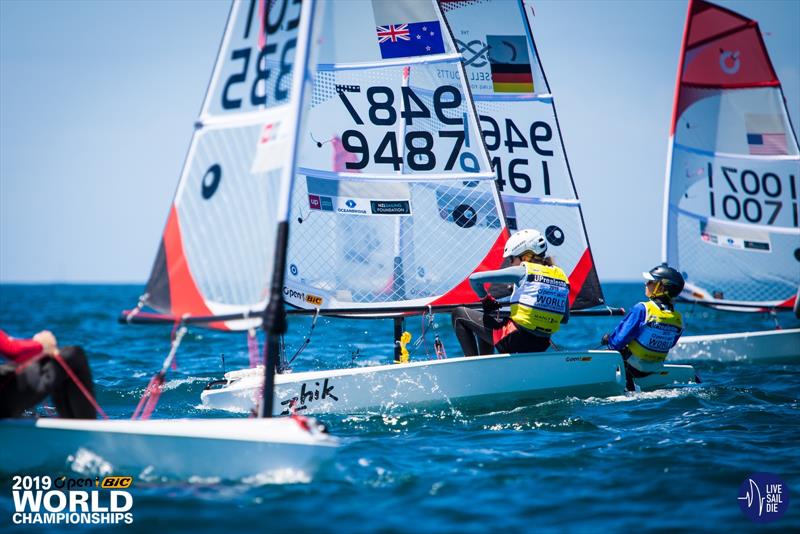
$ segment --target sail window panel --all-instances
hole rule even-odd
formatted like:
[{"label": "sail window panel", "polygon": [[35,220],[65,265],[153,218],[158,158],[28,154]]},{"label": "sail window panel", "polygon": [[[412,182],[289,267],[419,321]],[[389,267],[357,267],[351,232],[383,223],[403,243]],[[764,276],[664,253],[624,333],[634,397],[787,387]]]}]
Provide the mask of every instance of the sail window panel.
[{"label": "sail window panel", "polygon": [[[278,106],[289,102],[297,42],[301,3],[295,0],[237,0],[233,4],[231,14],[203,109],[203,116],[232,116]],[[269,3],[268,15],[264,18],[263,10],[265,1]]]},{"label": "sail window panel", "polygon": [[[491,179],[491,169],[480,141],[480,133],[466,89],[460,81],[460,65],[456,59],[433,64],[383,67],[378,66],[318,72],[306,125],[308,132],[301,137],[300,167],[320,171],[377,174],[463,175],[467,173],[484,174],[474,179]],[[443,79],[451,82],[443,84]]]},{"label": "sail window panel", "polygon": [[434,0],[337,0],[333,2],[324,2],[324,21],[319,39],[319,63],[328,65],[361,63],[374,64],[384,60],[403,59],[415,60],[438,55],[455,53],[448,37],[446,27],[440,19]]},{"label": "sail window panel", "polygon": [[[319,305],[332,309],[388,305],[400,307],[425,304],[460,284],[485,257],[501,232],[500,217],[490,181],[388,182],[320,179],[313,176],[302,176],[296,181],[292,211],[300,216],[293,222],[287,261],[287,284],[296,299],[287,301],[297,306]],[[312,300],[322,299],[319,304],[303,302],[310,293]]]},{"label": "sail window panel", "polygon": [[681,112],[675,128],[675,142],[680,145],[711,153],[751,155],[798,155],[798,149],[782,101],[782,96],[779,88],[764,88],[728,90],[686,88],[682,90],[679,105]]},{"label": "sail window panel", "polygon": [[272,252],[275,246],[276,215],[280,186],[280,166],[264,172],[252,172],[256,148],[262,138],[263,124],[221,129],[211,128],[201,131],[198,135],[192,158],[187,167],[175,202],[181,230],[185,258],[197,288],[213,312],[218,312],[214,305],[254,308],[264,300],[272,269]]},{"label": "sail window panel", "polygon": [[680,246],[668,261],[683,273],[688,283],[708,299],[751,302],[782,301],[797,291],[797,281],[800,265],[794,251],[800,246],[800,234],[759,231],[737,225],[709,222],[703,219],[679,213],[676,220],[676,237]]},{"label": "sail window panel", "polygon": [[514,202],[513,207],[509,206],[506,211],[509,218],[513,212],[515,226],[520,229],[527,228],[536,228],[543,232],[548,242],[548,249],[547,254],[553,257],[556,263],[560,267],[569,275],[573,272],[587,249],[588,245],[583,229],[581,217],[576,205],[562,204],[547,204],[520,202]]}]

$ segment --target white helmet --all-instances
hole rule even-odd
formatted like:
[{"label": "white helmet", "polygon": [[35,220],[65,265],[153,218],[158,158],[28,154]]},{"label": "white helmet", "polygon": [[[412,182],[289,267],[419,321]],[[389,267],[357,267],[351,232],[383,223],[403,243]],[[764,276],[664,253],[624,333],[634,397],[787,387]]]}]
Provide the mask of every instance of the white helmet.
[{"label": "white helmet", "polygon": [[517,232],[510,236],[505,245],[503,252],[503,257],[519,256],[527,251],[531,251],[536,255],[543,255],[547,250],[547,242],[544,236],[538,230],[530,229],[526,229]]}]

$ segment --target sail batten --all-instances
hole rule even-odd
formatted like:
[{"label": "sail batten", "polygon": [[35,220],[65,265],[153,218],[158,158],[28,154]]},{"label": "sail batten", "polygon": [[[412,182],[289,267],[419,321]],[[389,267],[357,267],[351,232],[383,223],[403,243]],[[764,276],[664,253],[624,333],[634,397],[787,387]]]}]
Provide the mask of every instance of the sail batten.
[{"label": "sail batten", "polygon": [[743,306],[788,307],[800,284],[800,203],[797,192],[797,179],[800,175],[800,151],[784,100],[782,90],[757,23],[737,13],[702,0],[692,0],[689,5],[677,81],[672,126],[668,153],[664,215],[664,259],[682,272],[687,282],[684,298],[726,307]]}]

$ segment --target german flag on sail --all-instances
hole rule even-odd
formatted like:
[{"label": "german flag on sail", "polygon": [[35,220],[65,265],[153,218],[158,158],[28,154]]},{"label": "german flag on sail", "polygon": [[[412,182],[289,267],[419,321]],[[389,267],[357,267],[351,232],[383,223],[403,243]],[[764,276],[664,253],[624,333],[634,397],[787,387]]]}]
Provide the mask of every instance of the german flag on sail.
[{"label": "german flag on sail", "polygon": [[491,70],[494,93],[532,93],[534,88],[532,71],[528,52],[527,39],[523,36],[509,36],[487,35],[487,43],[489,47],[489,61]]}]

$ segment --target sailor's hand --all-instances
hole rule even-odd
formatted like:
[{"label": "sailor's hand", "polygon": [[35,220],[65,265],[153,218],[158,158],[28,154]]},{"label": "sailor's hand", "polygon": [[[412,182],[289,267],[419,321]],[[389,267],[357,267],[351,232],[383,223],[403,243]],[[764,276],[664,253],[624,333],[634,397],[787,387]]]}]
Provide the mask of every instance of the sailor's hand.
[{"label": "sailor's hand", "polygon": [[488,313],[494,311],[499,310],[502,306],[492,295],[488,294],[481,299],[482,308],[484,312]]},{"label": "sailor's hand", "polygon": [[609,343],[609,334],[607,333],[602,336],[600,343],[603,346],[607,346]]},{"label": "sailor's hand", "polygon": [[54,335],[49,331],[45,330],[40,332],[33,336],[33,340],[41,344],[43,348],[43,353],[46,355],[52,355],[58,353],[57,341]]}]

